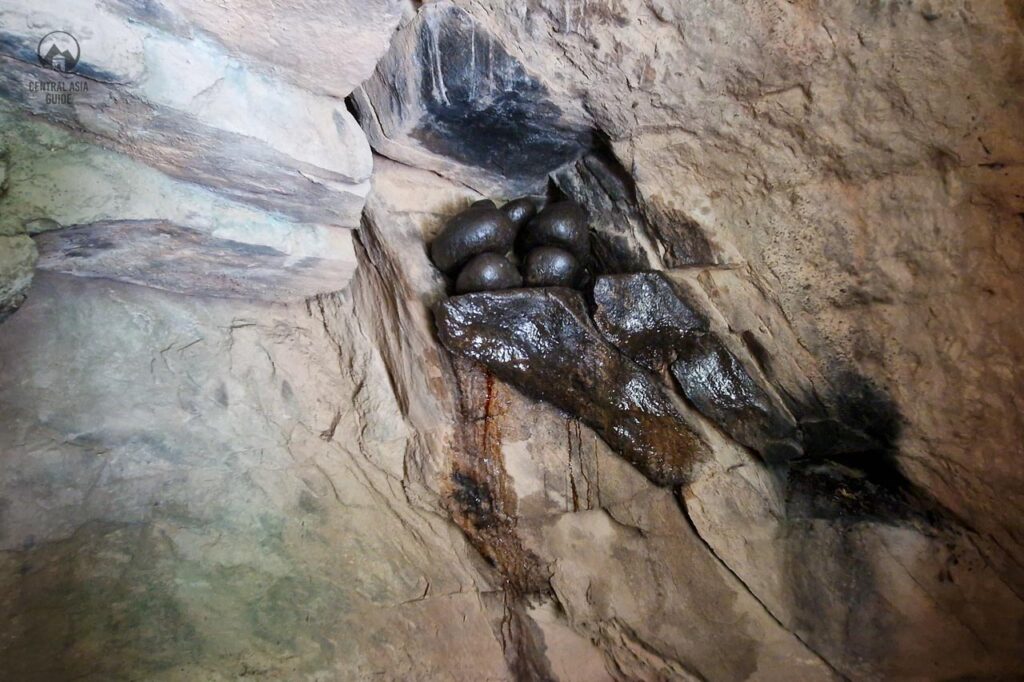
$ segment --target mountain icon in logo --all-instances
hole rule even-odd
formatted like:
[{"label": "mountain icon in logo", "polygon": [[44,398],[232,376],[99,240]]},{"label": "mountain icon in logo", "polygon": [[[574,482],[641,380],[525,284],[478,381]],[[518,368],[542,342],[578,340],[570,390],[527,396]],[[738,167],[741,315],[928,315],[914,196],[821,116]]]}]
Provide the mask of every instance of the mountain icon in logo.
[{"label": "mountain icon in logo", "polygon": [[43,37],[38,44],[37,53],[39,60],[42,65],[57,71],[69,73],[73,71],[78,64],[80,56],[80,47],[76,38],[67,32],[61,31],[54,31]]}]

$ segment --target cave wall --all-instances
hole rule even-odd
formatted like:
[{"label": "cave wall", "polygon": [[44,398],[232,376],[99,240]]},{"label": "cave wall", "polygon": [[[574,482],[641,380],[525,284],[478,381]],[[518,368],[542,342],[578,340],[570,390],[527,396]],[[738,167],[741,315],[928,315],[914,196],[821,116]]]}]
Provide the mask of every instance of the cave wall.
[{"label": "cave wall", "polygon": [[[1024,16],[1014,2],[745,2],[732,6],[647,0],[390,2],[218,5],[173,1],[9,4],[0,10],[0,174],[0,425],[0,652],[18,679],[563,679],[1010,679],[1024,672],[1020,337],[1024,132]],[[425,249],[449,216],[482,196],[501,200],[523,192],[571,196],[586,205],[607,271],[662,270],[690,292],[726,344],[779,394],[802,427],[802,453],[773,467],[683,402],[678,407],[712,452],[694,481],[681,489],[653,485],[579,421],[443,350],[431,313],[447,292]],[[61,77],[34,62],[38,27],[58,23],[82,39],[84,71]],[[47,106],[24,87],[40,77],[90,84],[72,106]]]}]

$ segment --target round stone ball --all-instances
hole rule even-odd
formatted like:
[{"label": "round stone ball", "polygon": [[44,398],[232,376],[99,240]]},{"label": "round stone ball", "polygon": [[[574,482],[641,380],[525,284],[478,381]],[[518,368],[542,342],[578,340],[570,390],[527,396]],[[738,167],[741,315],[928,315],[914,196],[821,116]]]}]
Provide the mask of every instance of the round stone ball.
[{"label": "round stone ball", "polygon": [[582,263],[588,262],[590,252],[590,236],[586,223],[585,213],[580,205],[572,201],[563,201],[548,206],[529,222],[521,234],[522,247],[527,251],[538,246],[555,246],[568,250]]},{"label": "round stone ball", "polygon": [[531,197],[522,197],[508,202],[502,206],[500,210],[506,215],[515,226],[517,230],[522,229],[537,213],[537,204]]},{"label": "round stone ball", "polygon": [[559,247],[541,246],[531,250],[527,257],[525,267],[527,286],[536,287],[558,286],[571,288],[577,286],[583,273],[579,260],[570,252]]},{"label": "round stone ball", "polygon": [[453,274],[464,264],[476,255],[487,252],[502,254],[507,253],[513,246],[516,235],[516,229],[510,220],[492,204],[488,205],[482,204],[471,206],[450,219],[430,246],[430,258],[438,268],[447,274]]},{"label": "round stone ball", "polygon": [[493,253],[483,253],[472,258],[463,268],[459,274],[454,287],[457,294],[515,288],[522,286],[523,280],[515,265],[504,256]]}]

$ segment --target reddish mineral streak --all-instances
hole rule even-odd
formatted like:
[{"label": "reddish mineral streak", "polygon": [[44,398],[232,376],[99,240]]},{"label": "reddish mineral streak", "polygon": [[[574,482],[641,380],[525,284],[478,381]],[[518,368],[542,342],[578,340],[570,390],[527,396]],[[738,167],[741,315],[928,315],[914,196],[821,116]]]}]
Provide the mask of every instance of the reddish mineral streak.
[{"label": "reddish mineral streak", "polygon": [[[572,462],[573,454],[573,440],[572,427],[574,420],[570,418],[566,418],[566,427],[568,451],[568,479],[570,484],[572,504],[574,512],[579,511],[579,497],[573,472]],[[582,460],[581,462],[581,470],[582,468]]]},{"label": "reddish mineral streak", "polygon": [[484,369],[485,375],[485,394],[483,423],[482,446],[484,452],[487,453],[488,445],[489,428],[491,420],[491,413],[494,397],[494,378],[490,371]]},{"label": "reddish mineral streak", "polygon": [[453,366],[460,393],[461,433],[458,445],[452,451],[449,501],[453,519],[463,530],[471,542],[502,574],[508,590],[518,595],[542,592],[547,589],[547,574],[536,555],[524,547],[516,529],[518,501],[505,469],[502,450],[501,420],[506,409],[501,385],[490,372],[475,363],[457,359]]}]

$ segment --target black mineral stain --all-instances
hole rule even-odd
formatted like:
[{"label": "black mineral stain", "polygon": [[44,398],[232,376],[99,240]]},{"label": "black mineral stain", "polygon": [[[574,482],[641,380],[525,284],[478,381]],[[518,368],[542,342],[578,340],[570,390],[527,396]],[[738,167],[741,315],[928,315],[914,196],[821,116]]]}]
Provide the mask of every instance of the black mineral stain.
[{"label": "black mineral stain", "polygon": [[940,519],[947,514],[933,498],[911,482],[901,470],[897,457],[902,418],[891,398],[869,379],[847,370],[832,379],[834,393],[823,398],[791,403],[790,408],[798,420],[802,432],[804,455],[790,462],[785,475],[787,483],[787,515],[791,518],[816,518],[852,523],[863,521],[900,522],[915,520],[931,525],[941,523]]},{"label": "black mineral stain", "polygon": [[421,71],[421,98],[427,112],[412,135],[428,149],[466,164],[488,170],[510,179],[543,179],[548,172],[578,157],[591,142],[591,130],[566,123],[560,109],[550,100],[547,89],[464,11],[453,7],[432,13],[420,28],[418,57]]}]

